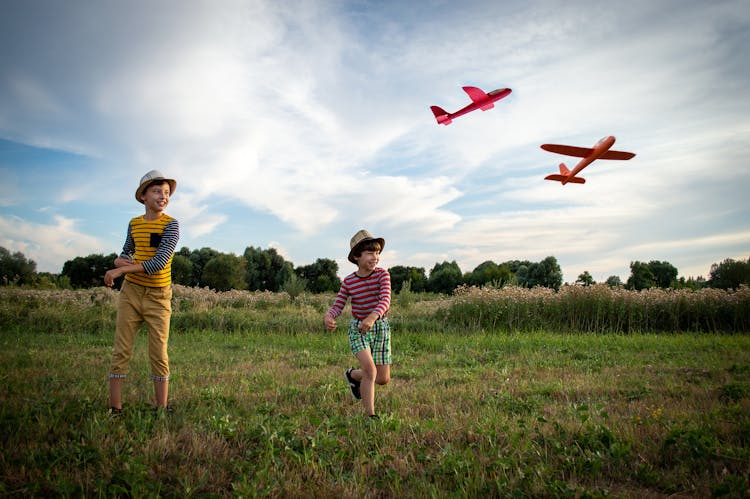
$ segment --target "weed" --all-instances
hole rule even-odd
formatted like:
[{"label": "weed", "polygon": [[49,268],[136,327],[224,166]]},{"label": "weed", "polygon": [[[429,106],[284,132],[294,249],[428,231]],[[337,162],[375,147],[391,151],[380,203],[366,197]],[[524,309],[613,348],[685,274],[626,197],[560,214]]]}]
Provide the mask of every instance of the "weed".
[{"label": "weed", "polygon": [[727,401],[736,402],[746,398],[750,398],[750,383],[744,382],[731,382],[720,387],[721,398]]}]

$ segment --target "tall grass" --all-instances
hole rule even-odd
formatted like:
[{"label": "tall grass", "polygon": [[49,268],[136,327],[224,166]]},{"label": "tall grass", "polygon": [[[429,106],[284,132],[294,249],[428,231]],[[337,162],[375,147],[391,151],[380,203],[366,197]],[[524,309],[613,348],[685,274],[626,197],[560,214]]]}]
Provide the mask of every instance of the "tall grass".
[{"label": "tall grass", "polygon": [[[480,289],[475,287],[462,287],[451,297],[411,293],[394,298],[390,315],[395,328],[413,331],[475,332],[480,331],[509,332],[549,331],[587,333],[687,332],[750,333],[750,288],[744,286],[735,291],[704,289],[698,291],[653,289],[637,292],[600,285],[588,287],[565,286],[558,292],[545,288],[526,289],[514,287]],[[221,292],[175,285],[173,297],[172,331],[209,330],[223,332],[262,330],[272,333],[295,333],[321,329],[323,315],[334,299],[334,294],[312,295],[304,292],[292,299],[288,293],[233,291]],[[110,332],[114,330],[117,292],[104,287],[87,290],[28,290],[11,287],[0,287],[0,326],[51,333]]]},{"label": "tall grass", "polygon": [[564,332],[624,333],[645,332],[750,332],[750,288],[744,286],[734,292],[715,289],[687,290],[653,289],[636,292],[602,285],[586,286],[565,286],[558,292],[545,288],[528,289],[515,287],[481,289],[474,287],[459,288],[450,303],[437,315],[450,324],[472,330],[528,331],[549,330]]}]

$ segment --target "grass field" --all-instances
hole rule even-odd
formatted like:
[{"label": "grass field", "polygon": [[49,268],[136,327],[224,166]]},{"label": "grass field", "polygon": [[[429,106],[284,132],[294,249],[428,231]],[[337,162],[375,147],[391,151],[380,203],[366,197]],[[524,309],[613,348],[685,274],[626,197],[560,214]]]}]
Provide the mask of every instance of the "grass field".
[{"label": "grass field", "polygon": [[[414,303],[394,321],[392,383],[375,391],[380,421],[369,421],[349,394],[341,373],[353,362],[342,325],[335,333],[324,333],[319,319],[329,297],[293,304],[267,297],[234,307],[237,322],[245,309],[245,328],[222,330],[203,327],[201,321],[220,321],[215,304],[183,303],[174,316],[179,325],[170,340],[172,414],[158,414],[152,409],[145,336],[140,335],[124,393],[124,417],[112,420],[107,414],[107,375],[112,344],[111,309],[100,311],[103,327],[86,326],[82,331],[44,332],[56,314],[40,312],[39,328],[23,321],[18,302],[6,306],[0,337],[0,420],[2,427],[0,496],[244,497],[583,497],[747,497],[750,493],[750,337],[743,334],[578,334],[554,332],[444,331],[434,318],[435,302]],[[99,306],[96,299],[87,299],[89,308]],[[22,326],[8,321],[14,312]]]}]

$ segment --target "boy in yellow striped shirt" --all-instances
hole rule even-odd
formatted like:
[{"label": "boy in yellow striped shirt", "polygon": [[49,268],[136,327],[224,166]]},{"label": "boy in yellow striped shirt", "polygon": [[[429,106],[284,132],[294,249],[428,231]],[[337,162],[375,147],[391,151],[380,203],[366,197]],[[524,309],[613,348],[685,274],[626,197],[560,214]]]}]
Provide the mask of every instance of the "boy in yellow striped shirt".
[{"label": "boy in yellow striped shirt", "polygon": [[129,223],[122,253],[114,261],[115,268],[105,273],[104,282],[110,287],[119,276],[125,276],[119,297],[115,339],[109,381],[111,414],[119,414],[122,409],[122,381],[126,378],[137,332],[144,321],[148,328],[148,345],[151,375],[153,381],[157,408],[167,408],[168,386],[170,375],[167,349],[171,311],[171,263],[179,237],[179,222],[163,212],[176,188],[176,181],[165,177],[160,171],[152,170],[142,177],[135,195],[137,201],[145,205],[145,214],[134,218]]}]

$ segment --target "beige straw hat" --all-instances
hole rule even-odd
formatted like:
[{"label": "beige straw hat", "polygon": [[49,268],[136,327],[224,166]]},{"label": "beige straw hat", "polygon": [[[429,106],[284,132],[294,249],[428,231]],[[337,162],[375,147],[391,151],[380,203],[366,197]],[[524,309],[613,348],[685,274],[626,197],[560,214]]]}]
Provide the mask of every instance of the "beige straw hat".
[{"label": "beige straw hat", "polygon": [[382,251],[386,241],[382,238],[376,238],[371,235],[367,230],[362,229],[357,232],[350,240],[350,251],[348,256],[348,260],[353,263],[357,263],[354,258],[353,254],[358,245],[365,242],[373,240],[379,243]]},{"label": "beige straw hat", "polygon": [[135,193],[135,197],[137,201],[143,204],[141,197],[149,183],[156,180],[164,180],[169,184],[170,188],[170,195],[173,194],[176,189],[176,182],[174,179],[166,178],[160,171],[156,170],[152,170],[147,173],[141,178],[139,186]]}]

